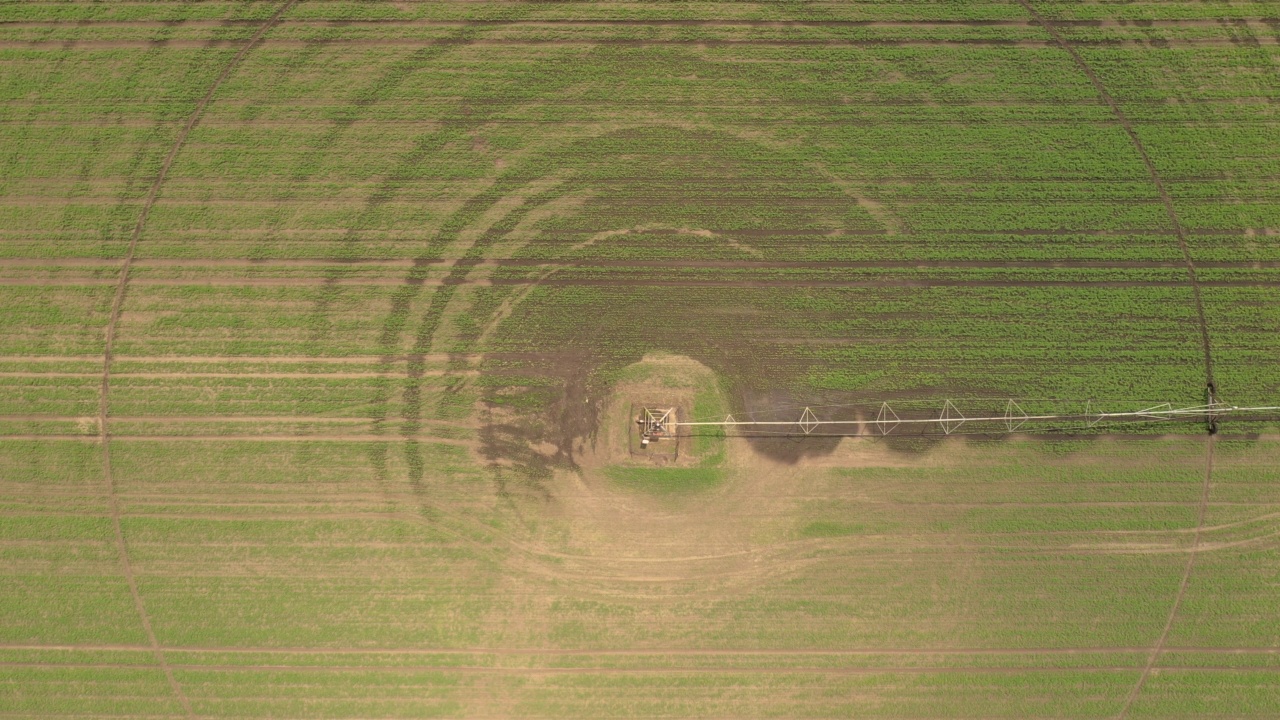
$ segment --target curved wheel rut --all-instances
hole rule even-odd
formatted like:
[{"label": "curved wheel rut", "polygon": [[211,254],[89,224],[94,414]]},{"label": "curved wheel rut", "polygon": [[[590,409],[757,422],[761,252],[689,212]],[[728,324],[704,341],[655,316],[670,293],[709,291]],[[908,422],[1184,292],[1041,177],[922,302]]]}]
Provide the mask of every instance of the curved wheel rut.
[{"label": "curved wheel rut", "polygon": [[122,529],[120,506],[112,474],[108,422],[110,375],[114,341],[137,244],[168,173],[191,132],[198,123],[217,90],[250,51],[281,18],[284,14],[301,0],[285,0],[273,15],[265,21],[215,79],[205,94],[199,101],[176,138],[151,185],[131,234],[129,244],[119,272],[105,333],[98,416],[99,438],[102,452],[103,476],[108,496],[115,543],[124,576],[150,648],[172,692],[188,718],[196,717],[192,705],[180,686],[159,642],[140,592]]},{"label": "curved wheel rut", "polygon": [[1166,642],[1184,598],[1191,574],[1201,549],[1202,532],[1205,528],[1205,520],[1211,486],[1214,455],[1215,440],[1212,435],[1207,438],[1205,471],[1194,536],[1182,574],[1180,582],[1161,633],[1152,647],[1138,680],[1127,696],[1125,702],[1117,716],[1117,720],[1125,720],[1162,654],[1165,650]]},{"label": "curved wheel rut", "polygon": [[[1048,34],[1059,47],[1070,55],[1074,63],[1087,78],[1102,101],[1108,106],[1142,160],[1148,174],[1160,197],[1182,253],[1196,309],[1205,365],[1206,385],[1210,402],[1214,401],[1217,391],[1213,369],[1211,345],[1199,282],[1184,230],[1172,201],[1171,196],[1149,154],[1130,121],[1105,87],[1101,80],[1075,48],[1064,38],[1052,21],[1041,15],[1028,0],[1018,0],[1019,4]],[[1212,476],[1214,449],[1212,434],[1207,441],[1206,462],[1202,492],[1193,542],[1175,595],[1163,629],[1153,645],[1143,670],[1116,717],[1120,720],[1125,720],[1148,679],[1162,652],[1183,600],[1200,547]]]},{"label": "curved wheel rut", "polygon": [[1185,231],[1173,204],[1172,198],[1149,154],[1130,121],[1097,75],[1075,48],[1062,36],[1054,22],[1041,15],[1028,0],[1018,0],[1019,4],[1049,35],[1055,44],[1070,55],[1074,63],[1087,78],[1104,104],[1108,106],[1139,155],[1151,181],[1157,190],[1179,245],[1184,261],[1195,304],[1204,357],[1206,385],[1212,395],[1216,395],[1210,339],[1201,294],[1201,288],[1188,244]]}]

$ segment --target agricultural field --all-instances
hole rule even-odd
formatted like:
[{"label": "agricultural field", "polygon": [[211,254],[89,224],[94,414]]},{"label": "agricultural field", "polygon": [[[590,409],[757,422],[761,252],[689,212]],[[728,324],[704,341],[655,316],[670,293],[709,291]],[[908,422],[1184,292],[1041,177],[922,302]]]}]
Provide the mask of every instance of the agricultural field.
[{"label": "agricultural field", "polygon": [[869,429],[883,401],[924,418],[951,402],[966,413],[997,414],[1011,398],[1031,412],[1127,411],[1163,403],[1280,406],[1280,3],[1239,0],[850,0],[839,2],[520,2],[509,0],[0,0],[0,718],[1272,718],[1280,716],[1280,413],[1226,418],[1213,436],[1198,422],[1030,426],[1016,432],[783,437],[710,429],[659,442],[662,453],[637,453],[635,409],[664,403],[689,418],[796,417],[802,408]]}]

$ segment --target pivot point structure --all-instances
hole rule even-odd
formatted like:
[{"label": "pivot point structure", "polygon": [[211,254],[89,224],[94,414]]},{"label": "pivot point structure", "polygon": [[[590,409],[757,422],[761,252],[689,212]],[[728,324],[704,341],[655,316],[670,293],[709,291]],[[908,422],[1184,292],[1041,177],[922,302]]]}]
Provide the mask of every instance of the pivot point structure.
[{"label": "pivot point structure", "polygon": [[673,436],[677,422],[676,408],[643,408],[636,422],[640,426],[641,448],[648,448],[649,443]]}]

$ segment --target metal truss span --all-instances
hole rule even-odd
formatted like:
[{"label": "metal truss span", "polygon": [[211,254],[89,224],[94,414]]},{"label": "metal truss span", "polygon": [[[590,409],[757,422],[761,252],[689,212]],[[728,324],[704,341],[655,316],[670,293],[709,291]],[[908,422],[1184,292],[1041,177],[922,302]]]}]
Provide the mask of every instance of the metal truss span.
[{"label": "metal truss span", "polygon": [[[876,406],[856,405],[799,408],[794,419],[740,420],[730,415],[721,420],[681,420],[670,413],[646,413],[647,423],[641,423],[643,435],[655,437],[679,434],[681,430],[713,429],[732,430],[751,435],[822,436],[886,436],[913,427],[921,434],[957,435],[964,427],[966,433],[995,434],[1077,429],[1082,430],[1124,424],[1187,421],[1204,423],[1212,434],[1220,421],[1229,418],[1248,420],[1273,419],[1280,414],[1280,405],[1244,407],[1223,403],[1211,397],[1206,404],[1191,406],[1175,406],[1170,403],[1145,404],[1118,410],[1104,410],[1096,401],[1085,401],[1072,408],[1028,412],[1023,406],[1043,407],[1050,401],[1005,400],[1002,412],[983,412],[966,416],[950,398],[931,410],[922,408],[919,403],[899,403],[898,409],[886,401]],[[849,414],[849,409],[858,409],[854,418],[822,419],[821,414]],[[771,411],[770,416],[782,411]]]}]

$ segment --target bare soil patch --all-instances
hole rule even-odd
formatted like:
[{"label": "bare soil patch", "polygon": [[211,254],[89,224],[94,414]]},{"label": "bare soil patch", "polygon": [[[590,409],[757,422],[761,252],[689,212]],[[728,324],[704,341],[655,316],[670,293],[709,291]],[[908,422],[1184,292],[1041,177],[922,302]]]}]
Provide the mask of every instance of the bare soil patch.
[{"label": "bare soil patch", "polygon": [[530,535],[519,563],[523,574],[554,570],[556,578],[573,578],[583,591],[645,595],[670,592],[673,586],[697,580],[700,593],[723,593],[728,587],[757,583],[804,567],[811,544],[791,542],[797,504],[819,492],[826,479],[825,468],[868,466],[899,467],[930,465],[945,461],[945,453],[902,455],[881,443],[833,438],[824,457],[777,458],[755,446],[755,440],[741,437],[681,436],[678,455],[661,448],[648,456],[637,451],[634,409],[655,404],[678,409],[683,419],[698,417],[728,407],[714,372],[704,364],[680,355],[650,355],[623,370],[603,404],[597,433],[576,445],[574,470],[556,469],[544,483],[540,500],[517,505]]}]

